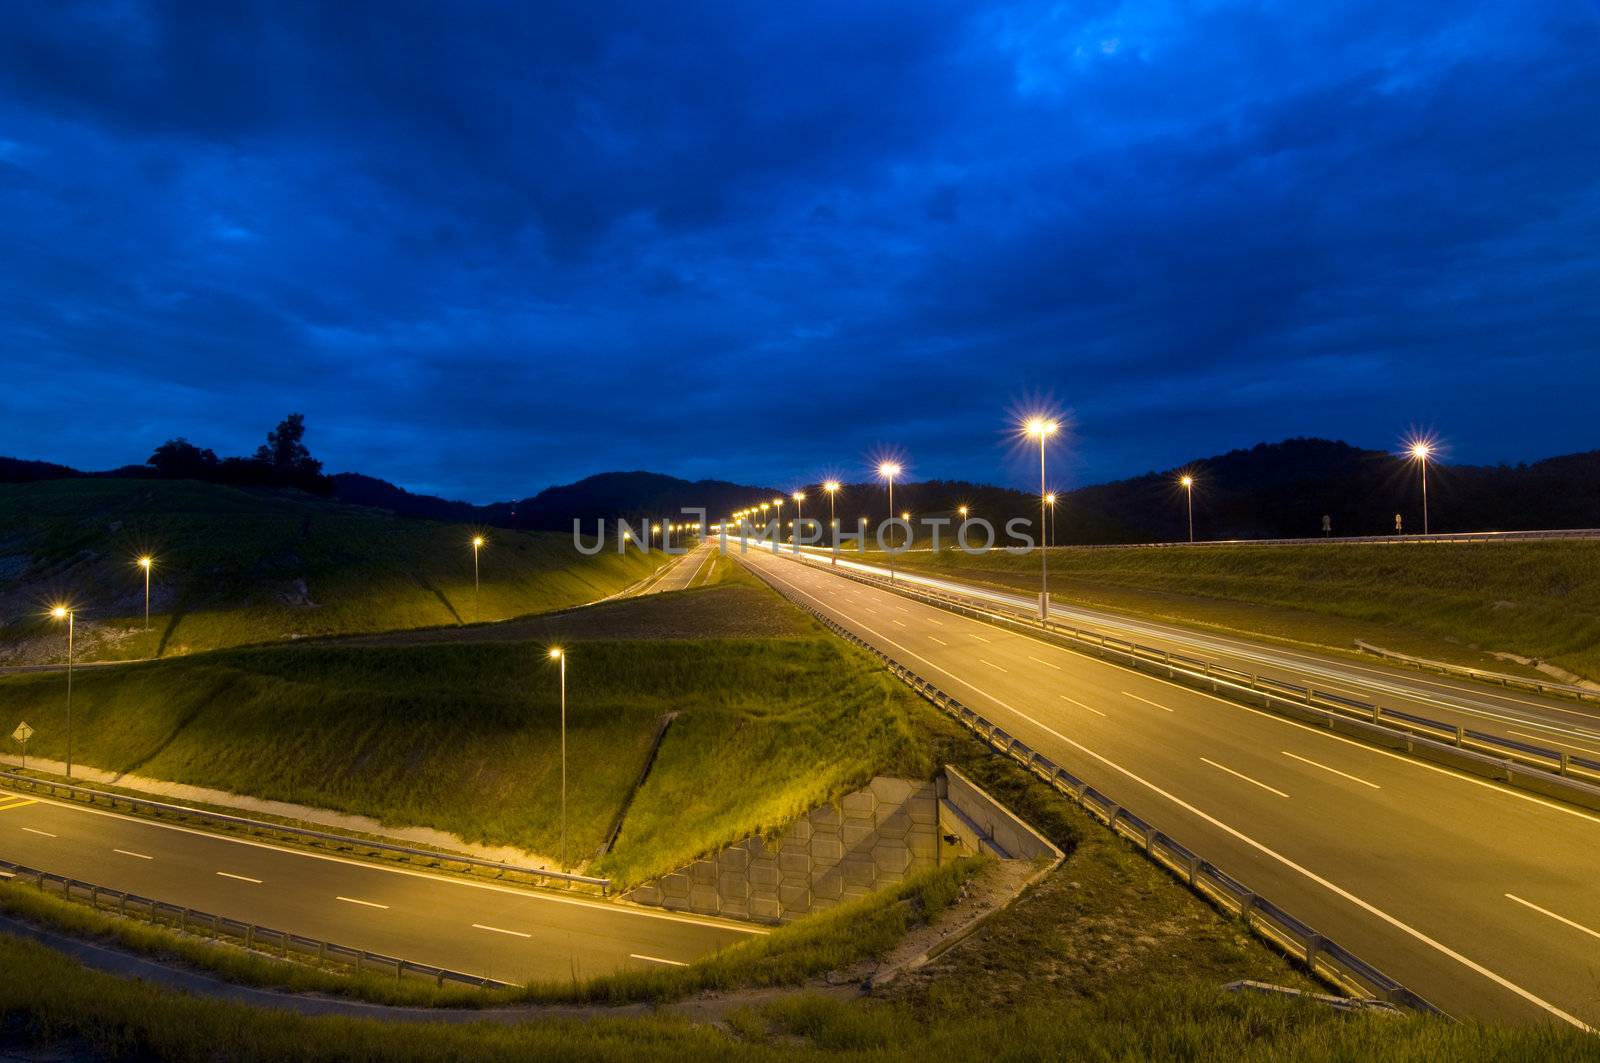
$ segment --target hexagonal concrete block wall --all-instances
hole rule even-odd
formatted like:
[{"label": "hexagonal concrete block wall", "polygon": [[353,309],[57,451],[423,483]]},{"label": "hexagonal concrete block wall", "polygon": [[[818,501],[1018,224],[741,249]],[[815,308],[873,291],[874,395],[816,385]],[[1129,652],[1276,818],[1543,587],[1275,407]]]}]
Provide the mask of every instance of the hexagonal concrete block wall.
[{"label": "hexagonal concrete block wall", "polygon": [[938,792],[934,783],[879,776],[835,805],[820,806],[795,822],[770,843],[755,836],[633,891],[627,897],[638,904],[773,923],[786,921],[854,899],[936,865],[939,848]]}]

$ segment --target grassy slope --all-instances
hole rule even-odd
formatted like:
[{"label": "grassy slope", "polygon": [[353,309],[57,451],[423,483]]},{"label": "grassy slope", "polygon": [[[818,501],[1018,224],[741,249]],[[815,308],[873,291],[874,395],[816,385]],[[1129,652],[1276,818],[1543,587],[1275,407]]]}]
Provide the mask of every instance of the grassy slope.
[{"label": "grassy slope", "polygon": [[[1053,594],[1111,608],[1343,647],[1359,637],[1401,649],[1453,659],[1469,658],[1468,645],[1544,658],[1584,675],[1600,676],[1600,542],[1546,543],[1207,547],[1203,549],[1052,550],[1049,560]],[[1039,555],[1013,556],[997,550],[981,557],[943,550],[939,555],[906,553],[897,563],[1036,591]]]},{"label": "grassy slope", "polygon": [[[553,856],[559,848],[559,729],[557,672],[540,641],[392,646],[302,645],[231,650],[77,674],[74,690],[75,753],[81,764],[371,815],[393,824],[437,826],[476,841],[513,844]],[[575,861],[596,850],[638,774],[658,717],[678,713],[647,786],[602,870],[629,882],[668,870],[704,851],[784,821],[885,771],[926,775],[933,765],[905,722],[905,700],[870,663],[769,595],[733,582],[672,596],[682,611],[722,605],[746,608],[755,627],[771,629],[758,610],[777,611],[787,635],[758,639],[591,640],[568,645],[569,845]],[[29,752],[61,760],[65,751],[64,679],[57,673],[0,678],[0,724],[25,717],[37,730]],[[658,599],[602,607],[626,630],[628,610],[658,611]]]},{"label": "grassy slope", "polygon": [[[336,504],[291,492],[250,491],[193,482],[126,480],[67,480],[0,486],[0,658],[17,652],[63,658],[64,640],[41,616],[48,603],[70,599],[81,608],[80,649],[87,659],[141,658],[302,636],[454,624],[473,620],[473,567],[469,528],[398,517],[380,510]],[[481,556],[481,615],[488,620],[585,603],[620,589],[654,571],[662,555],[579,555],[566,535],[493,530]],[[151,632],[143,632],[143,582],[132,560],[145,551],[156,555]]]}]

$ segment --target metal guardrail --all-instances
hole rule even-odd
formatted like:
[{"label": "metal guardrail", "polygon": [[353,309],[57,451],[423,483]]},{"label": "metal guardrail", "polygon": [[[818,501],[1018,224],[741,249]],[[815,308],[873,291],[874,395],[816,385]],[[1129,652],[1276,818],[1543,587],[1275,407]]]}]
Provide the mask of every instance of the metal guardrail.
[{"label": "metal guardrail", "polygon": [[341,851],[369,850],[377,853],[426,859],[437,865],[456,865],[530,877],[543,884],[558,883],[570,886],[595,887],[603,894],[609,890],[611,880],[542,868],[532,868],[475,857],[408,846],[226,814],[21,775],[13,772],[0,771],[0,785],[20,792],[37,793],[117,810],[119,807],[154,816],[179,816],[267,834],[284,834],[316,843],[330,844]]},{"label": "metal guardrail", "polygon": [[1152,664],[1169,679],[1234,697],[1289,717],[1315,723],[1508,784],[1600,811],[1600,760],[1500,736],[1320,690],[1235,669],[1209,661],[1070,626],[1045,623],[1031,617],[996,611],[993,602],[981,608],[960,597],[830,567],[829,572],[971,617],[1021,628],[1070,648],[1138,669]]},{"label": "metal guardrail", "polygon": [[1431,1003],[1172,838],[1153,827],[1111,797],[1068,772],[813,607],[786,595],[841,637],[876,656],[887,669],[944,712],[952,716],[997,751],[1009,757],[1086,810],[1113,831],[1135,844],[1151,859],[1222,910],[1239,917],[1264,938],[1330,982],[1356,995],[1431,1014],[1444,1014]]},{"label": "metal guardrail", "polygon": [[1549,683],[1541,680],[1423,658],[1376,646],[1356,639],[1354,645],[1362,651],[1390,660],[1447,675],[1459,676],[1506,687],[1600,703],[1600,690],[1567,683]]},{"label": "metal guardrail", "polygon": [[119,915],[145,919],[159,925],[169,925],[183,932],[208,932],[217,939],[237,939],[245,948],[258,951],[274,948],[285,959],[292,954],[316,958],[321,963],[340,963],[360,971],[393,972],[398,980],[408,975],[426,978],[442,987],[446,981],[481,988],[516,988],[513,984],[467,974],[245,922],[141,896],[0,859],[0,878],[34,883],[44,893],[48,886],[59,886],[64,899],[85,901],[98,911],[106,900]]}]

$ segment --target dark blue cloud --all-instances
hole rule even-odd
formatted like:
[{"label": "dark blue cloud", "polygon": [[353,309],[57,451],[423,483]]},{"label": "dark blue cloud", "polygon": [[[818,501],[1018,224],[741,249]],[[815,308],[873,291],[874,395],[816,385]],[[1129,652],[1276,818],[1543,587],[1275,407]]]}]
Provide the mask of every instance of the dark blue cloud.
[{"label": "dark blue cloud", "polygon": [[247,451],[281,412],[305,410],[320,457],[417,488],[488,500],[608,468],[637,467],[776,483],[859,469],[875,446],[898,446],[919,475],[1027,481],[1004,434],[1006,410],[1049,395],[1075,414],[1063,483],[1116,476],[1267,438],[1314,433],[1385,446],[1412,423],[1436,426],[1461,460],[1514,460],[1595,445],[1588,423],[1600,328],[1599,13],[1568,2],[1384,5],[1346,4],[705,4],[12,4],[0,42],[0,326],[0,450],[94,466],[140,460],[155,441],[181,432],[224,451]]}]

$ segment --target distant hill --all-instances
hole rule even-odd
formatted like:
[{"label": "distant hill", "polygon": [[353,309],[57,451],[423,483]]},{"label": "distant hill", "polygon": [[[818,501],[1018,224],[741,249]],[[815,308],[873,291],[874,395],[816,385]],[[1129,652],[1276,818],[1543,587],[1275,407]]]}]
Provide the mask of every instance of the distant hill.
[{"label": "distant hill", "polygon": [[[1396,512],[1409,533],[1423,529],[1417,465],[1392,454],[1322,439],[1296,438],[1198,459],[1183,466],[1066,492],[1058,502],[1055,542],[1098,544],[1178,540],[1187,536],[1184,492],[1177,480],[1185,472],[1194,476],[1195,532],[1200,539],[1319,536],[1323,514],[1330,517],[1334,535],[1391,534]],[[691,481],[650,471],[600,473],[517,501],[482,506],[414,493],[374,477],[345,472],[331,477],[335,500],[420,518],[528,530],[570,531],[573,520],[675,518],[687,507],[704,507],[711,519],[785,492],[715,480]],[[1431,529],[1439,532],[1600,526],[1600,450],[1511,466],[1430,465],[1429,478]],[[895,509],[922,515],[952,515],[961,503],[1000,526],[1010,516],[1037,516],[1036,494],[971,482],[935,480],[895,485]],[[148,478],[154,474],[141,466],[90,474],[46,462],[0,458],[0,482],[26,482],[73,477]],[[888,514],[882,483],[846,484],[837,497],[837,517],[849,528],[862,516],[875,522]],[[826,519],[827,497],[816,484],[806,487],[805,514]]]},{"label": "distant hill", "polygon": [[[1196,537],[1203,539],[1314,537],[1321,534],[1322,516],[1330,517],[1334,535],[1392,534],[1395,513],[1401,513],[1405,532],[1422,531],[1422,504],[1417,464],[1386,453],[1321,439],[1297,438],[1192,461],[1184,466],[1066,492],[1057,501],[1055,543],[1096,544],[1173,541],[1188,537],[1185,499],[1179,476],[1193,475]],[[1433,532],[1600,527],[1600,450],[1511,466],[1429,465],[1429,523]],[[999,526],[1012,516],[1037,516],[1037,494],[957,481],[930,481],[895,485],[895,509],[922,515],[951,515],[959,504]],[[874,522],[887,514],[886,492],[882,483],[847,484],[838,495],[838,518],[848,526],[864,515]],[[825,508],[819,487],[806,489]]]},{"label": "distant hill", "polygon": [[681,513],[684,508],[704,508],[710,521],[755,499],[776,497],[783,492],[715,480],[690,481],[658,473],[637,471],[604,473],[585,478],[572,484],[550,487],[521,502],[496,504],[485,508],[485,520],[496,525],[526,529],[570,531],[574,518],[589,524],[597,518],[621,518],[636,520],[645,518],[686,519]]}]

